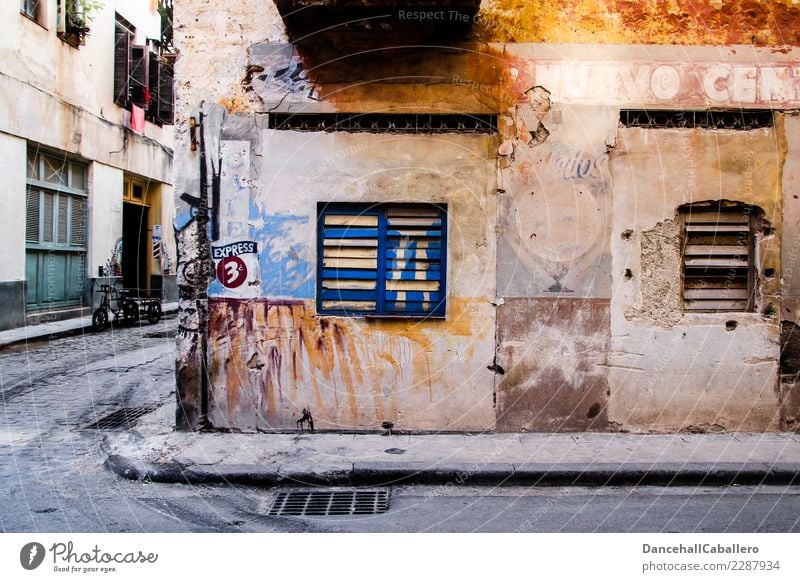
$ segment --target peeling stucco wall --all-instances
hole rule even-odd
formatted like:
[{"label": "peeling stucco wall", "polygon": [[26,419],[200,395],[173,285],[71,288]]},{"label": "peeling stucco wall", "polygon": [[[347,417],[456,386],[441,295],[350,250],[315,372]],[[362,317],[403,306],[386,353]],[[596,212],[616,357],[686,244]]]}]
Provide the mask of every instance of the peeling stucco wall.
[{"label": "peeling stucco wall", "polygon": [[475,36],[501,42],[570,43],[623,43],[705,45],[751,44],[759,46],[800,44],[800,33],[797,29],[797,22],[800,17],[800,6],[792,0],[711,0],[699,1],[677,0],[658,1],[596,0],[588,2],[541,0],[484,0],[476,19]]},{"label": "peeling stucco wall", "polygon": [[[303,408],[310,408],[319,429],[377,429],[384,420],[406,430],[489,430],[512,431],[607,430],[653,431],[774,430],[798,416],[797,391],[789,380],[779,385],[780,319],[769,312],[781,307],[781,248],[786,263],[785,197],[798,190],[792,168],[797,157],[797,118],[778,115],[775,128],[748,131],[619,129],[620,108],[800,108],[799,50],[721,46],[673,48],[671,44],[779,43],[778,33],[797,9],[778,2],[769,21],[767,2],[652,3],[604,2],[584,4],[485,2],[471,41],[445,50],[431,47],[341,55],[310,54],[290,44],[272,2],[245,0],[223,10],[195,0],[177,5],[179,112],[176,193],[180,198],[176,220],[181,248],[182,309],[178,375],[184,429],[205,418],[216,428],[264,430],[293,428]],[[328,202],[444,202],[451,218],[448,257],[448,314],[444,321],[397,321],[319,316],[315,307],[316,204]],[[682,312],[679,207],[685,203],[731,199],[762,208],[772,230],[757,237],[758,310],[752,313],[688,314]],[[499,114],[499,136],[416,136],[279,131],[266,128],[269,112],[459,112]],[[212,182],[217,174],[219,238],[204,245],[231,243],[242,237],[257,244],[257,252],[247,258],[249,281],[234,293],[215,282],[214,265],[197,245],[216,210]],[[207,156],[206,192],[199,184],[199,151],[191,151],[189,119],[203,111]],[[541,42],[657,43],[661,45],[533,44]]]},{"label": "peeling stucco wall", "polygon": [[669,328],[680,321],[682,308],[680,285],[682,280],[674,275],[681,270],[681,228],[679,223],[674,220],[666,220],[657,224],[650,230],[642,231],[640,235],[641,245],[641,259],[639,281],[641,296],[641,305],[630,308],[625,314],[628,320],[640,318],[648,319],[663,327]]},{"label": "peeling stucco wall", "polygon": [[[780,188],[784,151],[781,122],[775,128],[742,132],[695,129],[648,130],[622,129],[611,159],[611,171],[614,177],[614,234],[612,238],[614,297],[611,308],[611,351],[609,355],[609,420],[631,430],[671,432],[685,430],[776,430],[779,426],[780,413],[777,369],[780,350],[780,327],[777,317],[764,313],[768,305],[778,303],[776,280],[762,277],[765,269],[779,269],[780,240],[778,236],[756,237],[756,266],[760,273],[758,309],[751,313],[682,313],[680,301],[668,281],[680,285],[681,276],[675,217],[680,205],[705,200],[733,200],[759,207],[778,233],[782,232],[782,198]],[[735,321],[735,330],[725,324]],[[622,275],[628,269],[632,278]]]}]

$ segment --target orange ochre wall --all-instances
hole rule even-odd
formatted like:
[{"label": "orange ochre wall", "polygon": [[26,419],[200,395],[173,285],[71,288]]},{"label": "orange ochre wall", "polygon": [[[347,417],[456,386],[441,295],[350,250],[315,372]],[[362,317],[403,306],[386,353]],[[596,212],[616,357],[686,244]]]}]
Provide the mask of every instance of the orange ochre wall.
[{"label": "orange ochre wall", "polygon": [[698,2],[683,0],[647,0],[643,1],[609,0],[553,1],[549,0],[493,0],[483,3],[477,18],[476,35],[483,39],[496,42],[661,44],[698,45],[750,45],[767,46],[800,44],[800,3],[793,0],[713,0]]}]

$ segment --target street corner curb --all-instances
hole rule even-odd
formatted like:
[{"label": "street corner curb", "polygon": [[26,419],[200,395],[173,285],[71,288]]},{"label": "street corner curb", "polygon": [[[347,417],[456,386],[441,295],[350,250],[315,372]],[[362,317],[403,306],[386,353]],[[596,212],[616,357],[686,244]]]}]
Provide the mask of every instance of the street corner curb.
[{"label": "street corner curb", "polygon": [[108,456],[104,463],[104,467],[120,477],[134,481],[147,481],[167,483],[187,483],[185,472],[185,468],[176,464],[157,465],[135,461],[125,456],[116,454],[113,454]]},{"label": "street corner curb", "polygon": [[374,486],[409,485],[451,486],[474,485],[500,485],[511,484],[514,472],[513,465],[509,463],[490,463],[479,466],[474,464],[461,466],[434,466],[424,463],[404,463],[364,462],[354,464],[352,475],[352,484]]},{"label": "street corner curb", "polygon": [[139,462],[122,455],[114,454],[108,456],[103,466],[120,477],[130,480],[163,483],[198,484],[218,483],[227,484],[278,485],[283,479],[277,472],[252,465],[226,465],[221,467],[193,465],[188,466],[177,463],[158,464]]},{"label": "street corner curb", "polygon": [[699,463],[665,463],[649,464],[645,463],[593,464],[527,464],[515,465],[514,482],[518,485],[631,486],[716,486],[739,485],[788,485],[800,483],[800,465],[794,464],[775,465],[767,463]]}]

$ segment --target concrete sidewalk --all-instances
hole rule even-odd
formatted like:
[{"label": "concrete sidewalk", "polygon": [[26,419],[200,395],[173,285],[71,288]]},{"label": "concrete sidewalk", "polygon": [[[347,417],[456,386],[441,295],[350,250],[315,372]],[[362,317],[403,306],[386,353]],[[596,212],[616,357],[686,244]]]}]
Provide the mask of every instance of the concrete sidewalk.
[{"label": "concrete sidewalk", "polygon": [[[8,346],[37,340],[58,338],[83,332],[92,333],[92,316],[83,317],[45,323],[17,328],[0,332],[0,348]],[[167,316],[178,312],[178,302],[162,303],[162,313]]]},{"label": "concrete sidewalk", "polygon": [[800,434],[649,435],[585,433],[573,434],[464,434],[394,435],[320,433],[274,434],[180,433],[167,429],[175,412],[168,405],[147,417],[130,433],[109,433],[105,442],[108,468],[126,479],[184,483],[232,483],[266,485],[393,485],[397,484],[458,485],[701,485],[760,484],[800,485]]}]

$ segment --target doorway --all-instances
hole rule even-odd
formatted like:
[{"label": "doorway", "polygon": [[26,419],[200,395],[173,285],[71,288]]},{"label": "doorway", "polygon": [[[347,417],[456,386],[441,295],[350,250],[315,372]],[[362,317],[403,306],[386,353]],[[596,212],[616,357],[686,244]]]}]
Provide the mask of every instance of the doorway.
[{"label": "doorway", "polygon": [[138,204],[123,202],[122,256],[121,267],[124,287],[130,289],[136,289],[140,295],[146,295],[149,288],[148,261],[148,207]]}]

